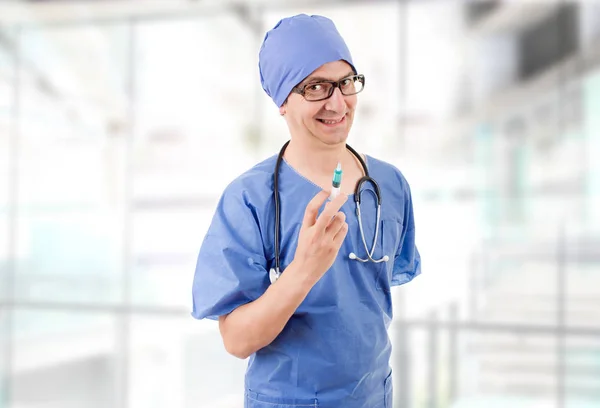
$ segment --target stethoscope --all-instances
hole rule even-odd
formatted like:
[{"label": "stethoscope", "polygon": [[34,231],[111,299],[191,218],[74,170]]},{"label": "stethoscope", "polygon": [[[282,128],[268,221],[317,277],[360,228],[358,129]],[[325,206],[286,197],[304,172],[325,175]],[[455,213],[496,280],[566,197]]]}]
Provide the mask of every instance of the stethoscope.
[{"label": "stethoscope", "polygon": [[[366,253],[366,258],[360,258],[353,252],[349,254],[349,259],[359,261],[363,263],[370,261],[376,263],[387,262],[390,258],[386,255],[379,259],[374,259],[373,256],[379,231],[381,207],[381,196],[380,189],[376,181],[369,176],[368,169],[360,154],[354,150],[350,145],[345,146],[359,161],[363,169],[364,175],[356,184],[354,195],[354,200],[356,204],[356,211],[361,237]],[[362,187],[363,183],[369,183],[373,186],[377,200],[376,222],[375,233],[371,250],[368,249],[364,233],[360,208]],[[280,263],[280,210],[279,185],[278,181],[281,162],[285,151],[290,141],[287,141],[282,147],[279,153],[276,163],[274,172],[273,183],[275,206],[275,223],[274,242],[275,262],[274,267],[270,269],[269,276],[272,284],[281,276]]]}]

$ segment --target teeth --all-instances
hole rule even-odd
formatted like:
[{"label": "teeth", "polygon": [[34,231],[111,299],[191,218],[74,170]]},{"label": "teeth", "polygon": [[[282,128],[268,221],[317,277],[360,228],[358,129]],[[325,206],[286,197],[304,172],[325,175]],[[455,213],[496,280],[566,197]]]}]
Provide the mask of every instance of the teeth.
[{"label": "teeth", "polygon": [[335,124],[341,122],[343,118],[340,119],[335,121],[329,120],[321,120],[326,124]]}]

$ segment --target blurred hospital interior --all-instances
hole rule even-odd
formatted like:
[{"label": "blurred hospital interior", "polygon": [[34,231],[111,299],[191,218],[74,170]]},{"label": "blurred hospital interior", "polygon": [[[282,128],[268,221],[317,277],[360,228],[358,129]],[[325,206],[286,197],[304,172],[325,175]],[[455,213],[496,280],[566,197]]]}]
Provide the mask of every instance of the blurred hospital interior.
[{"label": "blurred hospital interior", "polygon": [[0,2],[0,408],[242,408],[246,362],[225,353],[216,323],[191,318],[191,285],[198,249],[223,188],[238,174],[277,152],[289,136],[286,124],[260,85],[257,53],[265,33],[283,17],[301,13],[331,17],[348,44],[358,70],[366,76],[349,142],[357,150],[393,163],[403,172],[412,189],[418,247],[422,257],[422,276],[393,290],[394,320],[389,330],[393,345],[394,408],[600,408],[600,1],[320,0],[196,0],[10,1]]}]

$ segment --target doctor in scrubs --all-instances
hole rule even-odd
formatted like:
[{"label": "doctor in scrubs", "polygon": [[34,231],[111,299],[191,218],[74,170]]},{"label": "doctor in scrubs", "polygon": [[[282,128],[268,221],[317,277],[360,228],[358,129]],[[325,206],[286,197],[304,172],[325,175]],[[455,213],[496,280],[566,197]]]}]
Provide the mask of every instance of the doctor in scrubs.
[{"label": "doctor in scrubs", "polygon": [[[415,226],[410,186],[398,168],[368,155],[361,154],[369,174],[378,183],[381,199],[380,218],[377,214],[376,187],[362,183],[360,208],[361,232],[354,194],[357,183],[365,173],[360,161],[346,146],[364,79],[355,66],[348,48],[331,20],[322,16],[302,14],[283,19],[267,32],[259,52],[260,79],[264,90],[276,105],[289,127],[289,142],[278,168],[280,265],[281,273],[276,280],[269,276],[275,261],[275,222],[274,177],[278,154],[274,154],[237,177],[225,188],[199,252],[192,286],[193,318],[218,320],[225,349],[234,356],[249,360],[245,380],[244,407],[249,408],[281,408],[304,407],[339,408],[392,408],[391,346],[387,331],[392,318],[391,287],[407,283],[420,273],[420,256],[415,244]],[[343,171],[339,196],[331,198],[332,176],[339,162]],[[371,242],[374,246],[370,261],[365,247],[371,248]]]}]

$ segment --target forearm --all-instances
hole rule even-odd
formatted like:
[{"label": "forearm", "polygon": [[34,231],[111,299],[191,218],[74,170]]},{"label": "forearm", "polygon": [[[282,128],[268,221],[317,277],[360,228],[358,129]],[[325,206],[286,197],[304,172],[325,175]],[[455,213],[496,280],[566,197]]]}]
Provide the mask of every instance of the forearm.
[{"label": "forearm", "polygon": [[230,353],[240,358],[246,358],[253,353],[271,343],[283,329],[290,318],[305,298],[315,283],[308,275],[299,270],[300,265],[292,262],[276,282],[270,286],[263,295],[254,301],[239,307],[229,314],[220,319],[220,329],[226,349]]}]

